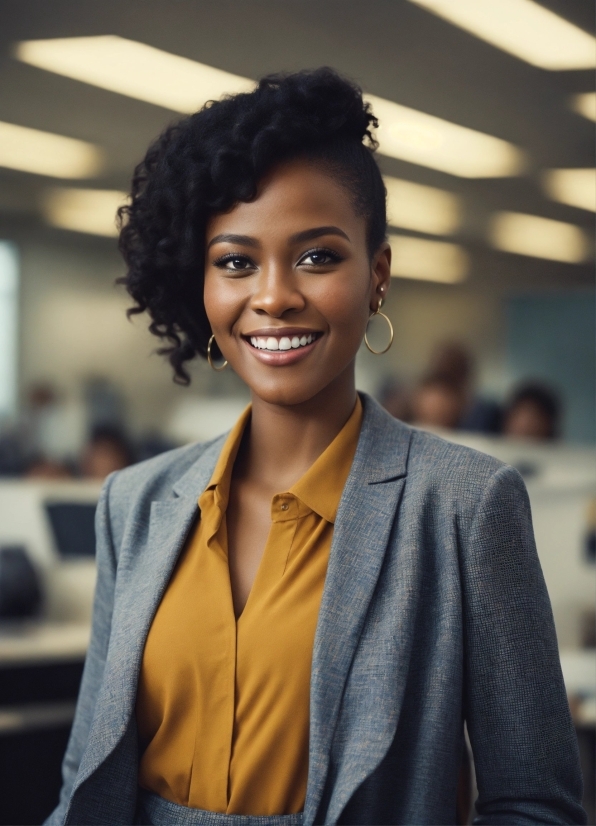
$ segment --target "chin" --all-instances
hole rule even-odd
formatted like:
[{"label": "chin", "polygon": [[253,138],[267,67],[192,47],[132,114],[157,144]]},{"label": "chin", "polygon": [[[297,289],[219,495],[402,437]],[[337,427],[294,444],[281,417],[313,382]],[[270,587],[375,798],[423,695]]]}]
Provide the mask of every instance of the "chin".
[{"label": "chin", "polygon": [[348,356],[343,358],[309,358],[290,366],[269,366],[253,363],[241,357],[236,359],[231,353],[230,364],[237,374],[248,387],[255,399],[259,399],[267,404],[288,407],[309,403],[325,392],[340,388],[347,380],[353,382],[356,346],[352,355],[347,347]]},{"label": "chin", "polygon": [[299,377],[292,379],[290,377],[273,379],[269,382],[249,382],[243,377],[253,395],[267,404],[288,407],[307,403],[316,397],[330,383],[323,381],[317,384],[311,380],[301,381]]},{"label": "chin", "polygon": [[303,404],[312,400],[317,394],[317,392],[311,392],[305,388],[269,388],[264,390],[260,388],[251,388],[252,394],[267,404],[284,407],[288,407]]}]

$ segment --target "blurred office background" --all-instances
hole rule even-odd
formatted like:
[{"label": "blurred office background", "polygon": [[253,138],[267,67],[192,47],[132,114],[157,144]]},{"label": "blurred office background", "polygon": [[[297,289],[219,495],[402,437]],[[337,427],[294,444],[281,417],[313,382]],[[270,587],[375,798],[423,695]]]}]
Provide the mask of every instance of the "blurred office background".
[{"label": "blurred office background", "polygon": [[593,4],[579,0],[326,0],[104,0],[100,3],[70,0],[0,0],[0,786],[0,823],[38,823],[53,807],[87,639],[94,577],[92,516],[101,480],[110,471],[187,441],[210,438],[228,427],[248,400],[246,390],[231,371],[216,374],[201,362],[193,367],[191,388],[175,386],[142,317],[126,321],[127,296],[113,283],[123,270],[117,251],[114,212],[125,200],[129,179],[150,141],[179,116],[226,92],[243,90],[264,73],[329,65],[359,81],[379,118],[379,162],[387,184],[395,276],[385,309],[395,328],[395,345],[384,356],[359,355],[358,383],[397,416],[515,463],[526,479],[532,503],[538,547],[555,614],[562,664],[582,752],[588,810],[594,823],[594,727],[596,719],[596,661],[594,632],[596,465],[594,263],[596,64]]}]

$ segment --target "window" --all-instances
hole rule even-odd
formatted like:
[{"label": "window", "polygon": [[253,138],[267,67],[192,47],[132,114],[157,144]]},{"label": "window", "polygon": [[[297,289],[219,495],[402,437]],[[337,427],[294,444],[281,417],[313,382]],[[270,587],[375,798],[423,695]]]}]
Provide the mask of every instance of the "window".
[{"label": "window", "polygon": [[9,242],[0,241],[0,423],[3,419],[11,418],[16,414],[17,396],[17,344],[18,322],[18,255],[15,245]]}]

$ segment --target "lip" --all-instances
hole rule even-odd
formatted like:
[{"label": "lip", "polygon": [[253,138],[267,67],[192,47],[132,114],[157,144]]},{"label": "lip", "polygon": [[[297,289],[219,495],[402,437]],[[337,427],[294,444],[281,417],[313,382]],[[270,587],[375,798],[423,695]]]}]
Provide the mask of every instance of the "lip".
[{"label": "lip", "polygon": [[[311,353],[323,336],[321,331],[311,330],[296,327],[289,328],[269,328],[241,335],[244,343],[254,357],[262,363],[271,366],[286,366],[294,364],[304,359]],[[301,335],[309,335],[317,333],[317,337],[312,343],[296,349],[281,351],[273,351],[254,348],[247,337],[256,336],[272,336],[276,337]]]},{"label": "lip", "polygon": [[256,330],[241,334],[243,338],[248,339],[251,337],[282,337],[286,336],[289,337],[315,334],[320,335],[323,331],[314,329],[294,326],[295,327],[291,327],[275,327],[261,328]]}]

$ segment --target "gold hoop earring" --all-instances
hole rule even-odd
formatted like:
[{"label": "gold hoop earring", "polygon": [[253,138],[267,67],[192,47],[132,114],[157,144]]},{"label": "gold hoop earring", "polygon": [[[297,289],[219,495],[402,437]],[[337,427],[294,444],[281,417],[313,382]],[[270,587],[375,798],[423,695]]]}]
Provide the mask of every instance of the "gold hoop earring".
[{"label": "gold hoop earring", "polygon": [[211,367],[214,371],[219,372],[225,370],[228,365],[228,361],[226,359],[223,364],[219,367],[215,365],[212,359],[211,352],[211,348],[215,338],[213,334],[209,340],[207,348],[207,359]]},{"label": "gold hoop earring", "polygon": [[[367,323],[367,329],[364,336],[365,345],[371,353],[378,355],[386,353],[390,348],[393,342],[394,336],[394,332],[392,324],[388,316],[380,311],[384,300],[381,298],[378,305],[377,310],[372,313]],[[385,348],[380,350],[376,350],[372,348],[367,338],[368,324],[374,316],[381,316],[386,322],[389,328],[390,338],[389,342]]]}]

